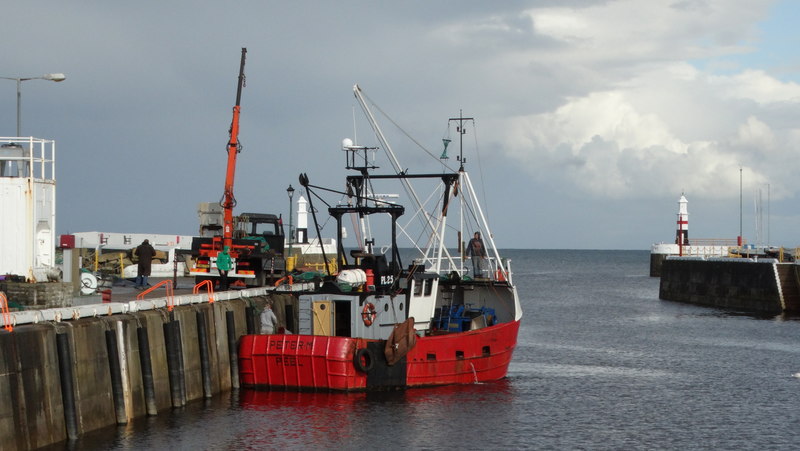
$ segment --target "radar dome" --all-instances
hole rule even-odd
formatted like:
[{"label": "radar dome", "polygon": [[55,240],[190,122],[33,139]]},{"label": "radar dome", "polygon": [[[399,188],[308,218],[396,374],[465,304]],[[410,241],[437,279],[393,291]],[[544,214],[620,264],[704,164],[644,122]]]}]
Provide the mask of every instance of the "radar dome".
[{"label": "radar dome", "polygon": [[346,150],[353,146],[354,143],[353,142],[350,138],[346,138],[342,140],[342,146],[343,150]]}]

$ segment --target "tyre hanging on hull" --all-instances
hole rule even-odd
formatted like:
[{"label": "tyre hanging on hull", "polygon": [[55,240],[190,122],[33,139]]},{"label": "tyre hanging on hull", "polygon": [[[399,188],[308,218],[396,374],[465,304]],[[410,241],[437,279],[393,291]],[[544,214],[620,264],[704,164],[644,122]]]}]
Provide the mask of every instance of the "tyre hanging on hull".
[{"label": "tyre hanging on hull", "polygon": [[357,350],[354,354],[354,358],[353,360],[355,368],[360,371],[365,373],[369,372],[373,368],[375,359],[374,360],[374,355],[370,349],[366,348],[362,348]]}]

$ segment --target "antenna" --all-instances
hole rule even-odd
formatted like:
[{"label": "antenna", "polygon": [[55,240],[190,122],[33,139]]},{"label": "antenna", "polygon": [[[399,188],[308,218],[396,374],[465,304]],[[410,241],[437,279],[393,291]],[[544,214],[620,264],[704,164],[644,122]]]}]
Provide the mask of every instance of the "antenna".
[{"label": "antenna", "polygon": [[354,132],[354,136],[353,140],[356,144],[358,143],[357,134],[356,119],[355,106],[352,106],[353,126]]},{"label": "antenna", "polygon": [[742,219],[743,211],[742,213],[743,208],[742,199],[743,199],[742,194],[742,167],[740,164],[740,197],[739,208],[740,212],[739,231],[738,244],[740,248],[743,244],[742,229]]},{"label": "antenna", "polygon": [[[459,155],[457,159],[460,163],[459,171],[463,171],[466,160],[463,156],[463,136],[466,132],[464,125],[464,121],[473,121],[474,126],[474,118],[470,117],[463,117],[463,112],[460,108],[459,113],[459,117],[455,118],[449,118],[448,122],[457,122],[456,130],[459,134]],[[446,150],[446,143],[445,148]]]},{"label": "antenna", "polygon": [[[356,146],[351,139],[346,138],[342,140],[342,150],[346,152],[346,158],[347,160],[346,169],[358,170],[366,174],[367,170],[372,169],[376,169],[379,167],[369,163],[368,154],[377,150],[377,147]],[[363,156],[363,162],[361,162],[361,156]]]}]

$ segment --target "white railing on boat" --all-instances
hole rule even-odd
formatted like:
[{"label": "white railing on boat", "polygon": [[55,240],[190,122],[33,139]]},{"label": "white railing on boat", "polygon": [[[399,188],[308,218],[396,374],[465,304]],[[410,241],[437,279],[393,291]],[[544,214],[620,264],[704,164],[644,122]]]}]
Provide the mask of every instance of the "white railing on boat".
[{"label": "white railing on boat", "polygon": [[[508,281],[509,284],[513,284],[512,277],[513,273],[511,267],[511,259],[502,258],[502,265],[498,264],[498,260],[494,257],[486,257],[482,271],[482,278],[498,281]],[[466,276],[473,277],[473,273],[471,259],[467,258],[462,264],[453,265],[447,260],[444,261],[440,272],[441,275],[447,275],[455,273],[462,277]],[[421,264],[420,261],[415,260],[413,264]],[[505,272],[502,270],[505,266]]]}]

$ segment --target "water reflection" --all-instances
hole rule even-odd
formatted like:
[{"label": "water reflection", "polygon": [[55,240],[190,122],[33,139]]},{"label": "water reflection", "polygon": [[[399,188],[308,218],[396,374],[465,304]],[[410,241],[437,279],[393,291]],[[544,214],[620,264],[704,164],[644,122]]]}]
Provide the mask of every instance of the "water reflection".
[{"label": "water reflection", "polygon": [[375,403],[384,405],[390,403],[411,405],[420,403],[425,404],[448,404],[452,402],[463,402],[464,396],[480,400],[488,396],[494,402],[498,402],[498,397],[510,397],[514,388],[508,378],[503,380],[487,383],[438,387],[416,388],[405,390],[345,393],[333,392],[304,392],[253,390],[244,389],[240,391],[239,402],[242,410],[269,411],[273,412],[279,409],[283,411],[301,410],[306,411],[310,408],[321,409],[337,412],[345,412]]},{"label": "water reflection", "polygon": [[[698,316],[709,316],[723,318],[746,318],[758,320],[763,320],[779,322],[792,321],[796,321],[800,320],[800,316],[793,314],[783,313],[777,314],[773,314],[753,312],[746,312],[730,310],[720,310],[714,309],[706,314]],[[701,307],[708,309],[713,307]]]},{"label": "water reflection", "polygon": [[[507,411],[514,398],[514,387],[508,379],[492,383],[431,388],[421,388],[387,392],[349,393],[266,391],[241,390],[239,405],[252,427],[243,432],[246,439],[236,446],[271,447],[301,443],[312,448],[331,446],[337,448],[384,447],[372,441],[376,437],[391,437],[393,447],[426,447],[442,438],[441,422],[443,418],[472,421],[483,412],[482,406],[490,405],[492,410]],[[504,420],[496,417],[487,423]]]}]

